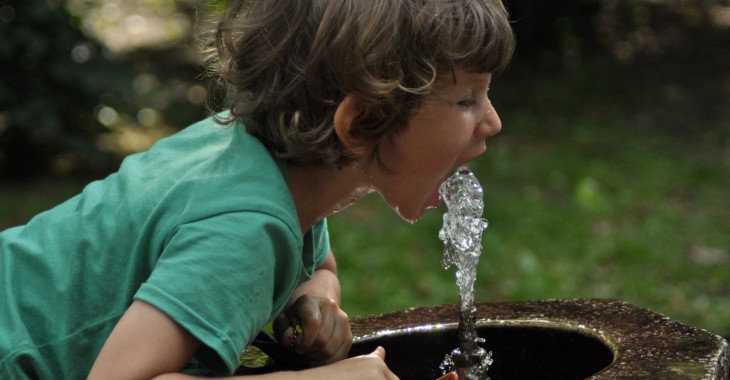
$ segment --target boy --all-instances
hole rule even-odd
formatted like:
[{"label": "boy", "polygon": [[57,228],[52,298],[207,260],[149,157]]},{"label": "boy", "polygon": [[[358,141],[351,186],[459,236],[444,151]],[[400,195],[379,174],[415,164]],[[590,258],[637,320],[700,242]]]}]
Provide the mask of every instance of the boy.
[{"label": "boy", "polygon": [[[210,371],[229,375],[235,370],[240,352],[266,323],[273,319],[277,338],[308,359],[314,369],[270,374],[267,378],[307,378],[396,379],[384,363],[383,349],[361,357],[346,359],[352,339],[347,316],[340,308],[335,258],[330,252],[325,218],[375,190],[404,219],[415,222],[427,208],[439,206],[438,187],[456,168],[486,152],[486,138],[499,132],[501,123],[487,96],[492,74],[505,67],[515,44],[505,10],[500,0],[259,0],[232,2],[217,30],[208,63],[228,89],[227,111],[158,142],[150,151],[127,158],[117,173],[89,185],[80,195],[16,228],[0,233],[0,265],[4,302],[0,323],[0,378],[20,378],[182,378],[192,359]],[[293,331],[296,323],[301,324],[301,335]]]}]

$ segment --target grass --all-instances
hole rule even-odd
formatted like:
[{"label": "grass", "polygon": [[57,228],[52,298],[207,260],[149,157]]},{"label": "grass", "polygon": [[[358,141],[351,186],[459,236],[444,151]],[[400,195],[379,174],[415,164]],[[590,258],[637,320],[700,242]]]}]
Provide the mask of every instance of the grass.
[{"label": "grass", "polygon": [[[490,220],[478,273],[475,299],[482,302],[493,301],[589,297],[594,298],[618,298],[723,335],[730,333],[730,239],[728,219],[730,210],[730,115],[715,115],[700,128],[685,130],[660,126],[661,114],[637,113],[670,105],[652,97],[663,92],[642,88],[645,98],[630,97],[623,102],[615,101],[624,89],[612,78],[581,71],[531,76],[517,70],[494,84],[494,99],[505,125],[502,134],[492,140],[486,155],[470,165],[485,189],[485,216]],[[453,269],[443,270],[440,265],[442,244],[437,237],[443,210],[432,211],[414,225],[403,222],[376,196],[372,196],[330,218],[332,245],[338,257],[343,293],[343,307],[351,316],[375,313],[417,306],[458,302]],[[57,203],[80,190],[82,183],[66,182],[10,188],[4,185],[0,189],[0,228],[22,223],[35,213]],[[693,119],[691,110],[673,109],[673,114]],[[672,85],[674,100],[681,83]],[[654,86],[661,90],[663,81]]]},{"label": "grass", "polygon": [[31,217],[56,205],[71,197],[81,191],[85,184],[77,180],[44,180],[46,179],[28,183],[6,183],[0,182],[0,214],[0,230],[26,223]]}]

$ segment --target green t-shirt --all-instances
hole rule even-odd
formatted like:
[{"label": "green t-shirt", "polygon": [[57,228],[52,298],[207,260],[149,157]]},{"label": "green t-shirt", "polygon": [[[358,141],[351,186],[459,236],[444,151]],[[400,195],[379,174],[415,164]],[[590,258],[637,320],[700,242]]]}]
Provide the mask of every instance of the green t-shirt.
[{"label": "green t-shirt", "polygon": [[0,303],[0,378],[84,378],[114,325],[135,298],[156,306],[204,343],[195,358],[211,370],[229,374],[237,367],[239,354],[265,324],[281,312],[294,288],[308,279],[326,259],[330,248],[325,220],[319,223],[303,237],[286,179],[286,166],[272,157],[257,139],[246,133],[242,125],[220,126],[210,118],[162,140],[147,152],[127,157],[117,173],[87,186],[81,194],[31,220],[27,225],[0,232]]}]

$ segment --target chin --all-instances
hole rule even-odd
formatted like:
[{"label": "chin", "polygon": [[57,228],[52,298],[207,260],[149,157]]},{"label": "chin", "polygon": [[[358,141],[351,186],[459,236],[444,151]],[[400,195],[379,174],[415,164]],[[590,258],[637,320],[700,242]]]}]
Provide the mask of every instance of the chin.
[{"label": "chin", "polygon": [[437,208],[437,205],[431,205],[429,201],[425,200],[419,204],[416,202],[411,201],[405,202],[401,202],[394,200],[389,200],[384,197],[383,198],[389,206],[400,218],[409,223],[413,224],[419,220],[425,213],[427,209]]},{"label": "chin", "polygon": [[426,206],[418,208],[417,210],[405,210],[401,208],[396,207],[394,209],[399,216],[405,221],[412,224],[416,223],[425,213],[426,209],[432,207],[424,207]]}]

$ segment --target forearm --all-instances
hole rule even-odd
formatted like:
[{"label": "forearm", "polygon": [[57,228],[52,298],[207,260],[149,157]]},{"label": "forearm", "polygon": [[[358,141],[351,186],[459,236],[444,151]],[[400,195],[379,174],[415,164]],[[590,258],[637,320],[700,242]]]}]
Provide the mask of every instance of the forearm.
[{"label": "forearm", "polygon": [[[340,361],[331,365],[299,371],[279,372],[262,375],[256,375],[241,377],[234,377],[234,379],[247,380],[251,379],[270,380],[288,380],[311,379],[337,379],[346,378],[352,380],[397,380],[397,378],[387,367],[384,362],[385,356],[385,350],[379,346],[376,350],[369,354]],[[171,373],[156,377],[155,379],[166,380],[185,380],[198,379],[198,377],[189,376],[181,374]]]},{"label": "forearm", "polygon": [[319,268],[315,272],[312,279],[302,284],[294,290],[290,298],[288,305],[290,305],[300,297],[304,295],[309,295],[332,299],[339,305],[340,303],[340,284],[337,275],[336,263],[333,255],[331,252],[326,262]]},{"label": "forearm", "polygon": [[[300,373],[288,371],[289,372],[277,372],[268,374],[260,375],[226,377],[230,379],[251,380],[293,380],[301,377]],[[180,373],[168,373],[170,374],[165,374],[155,377],[154,380],[184,380],[207,379],[204,377],[200,377],[188,375]]]}]

